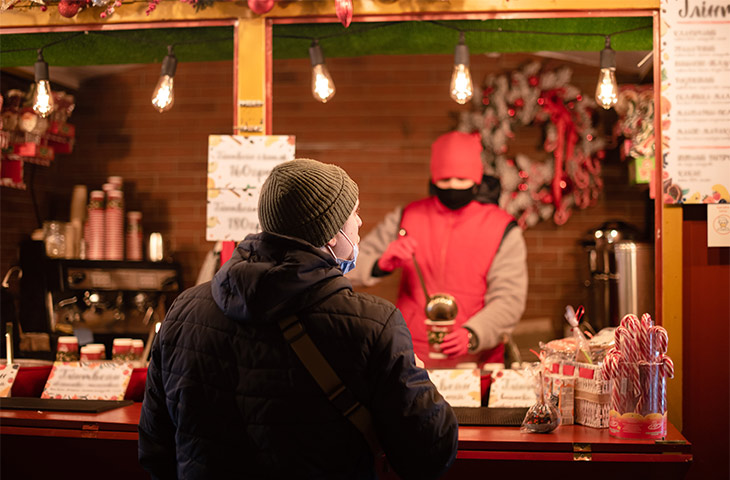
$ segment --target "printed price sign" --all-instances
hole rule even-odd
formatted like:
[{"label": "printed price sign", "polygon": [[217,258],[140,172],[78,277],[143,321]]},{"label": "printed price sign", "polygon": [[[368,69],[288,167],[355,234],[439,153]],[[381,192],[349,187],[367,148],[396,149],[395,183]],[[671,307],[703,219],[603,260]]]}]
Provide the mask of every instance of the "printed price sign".
[{"label": "printed price sign", "polygon": [[41,398],[66,399],[111,400],[123,400],[134,366],[130,363],[104,362],[55,362],[43,391]]},{"label": "printed price sign", "polygon": [[452,407],[477,407],[481,406],[481,386],[479,369],[438,369],[428,370],[429,376],[431,380],[441,394]]},{"label": "printed price sign", "polygon": [[247,234],[260,232],[257,209],[260,188],[273,168],[278,164],[295,158],[295,136],[241,136],[209,135],[207,194],[207,212],[206,241],[241,241]]},{"label": "printed price sign", "polygon": [[12,388],[13,383],[16,377],[19,370],[19,364],[6,365],[8,364],[0,364],[0,397],[10,397],[10,393]]},{"label": "printed price sign", "polygon": [[530,407],[535,404],[536,400],[535,387],[533,380],[529,375],[522,371],[516,370],[500,370],[492,374],[488,406],[491,407]]}]

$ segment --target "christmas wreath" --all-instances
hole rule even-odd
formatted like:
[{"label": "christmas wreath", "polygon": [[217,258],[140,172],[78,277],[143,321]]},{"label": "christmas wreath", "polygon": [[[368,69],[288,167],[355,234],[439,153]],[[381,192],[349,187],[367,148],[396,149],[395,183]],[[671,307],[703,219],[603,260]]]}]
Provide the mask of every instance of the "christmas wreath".
[{"label": "christmas wreath", "polygon": [[[480,131],[484,148],[483,157],[486,173],[500,179],[501,185],[500,206],[514,216],[522,228],[527,228],[551,217],[558,226],[564,224],[570,216],[573,207],[583,209],[595,204],[603,185],[600,160],[605,157],[603,138],[597,137],[592,118],[596,103],[582,95],[578,88],[570,84],[572,70],[566,67],[551,71],[543,71],[540,62],[532,62],[515,71],[487,77],[470,111],[461,117],[460,131]],[[521,126],[538,126],[544,129],[543,156],[534,159],[525,154],[508,156],[509,142],[515,135],[515,130]]]}]

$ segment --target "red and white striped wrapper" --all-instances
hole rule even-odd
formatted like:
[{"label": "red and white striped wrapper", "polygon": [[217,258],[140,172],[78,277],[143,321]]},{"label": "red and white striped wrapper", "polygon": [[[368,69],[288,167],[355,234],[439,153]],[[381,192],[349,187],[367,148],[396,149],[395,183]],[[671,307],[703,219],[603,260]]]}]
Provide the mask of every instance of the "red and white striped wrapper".
[{"label": "red and white striped wrapper", "polygon": [[84,229],[84,240],[86,244],[86,258],[90,260],[103,260],[105,256],[104,244],[105,240],[105,213],[104,192],[99,190],[90,191],[90,197],[87,214],[87,220]]},{"label": "red and white striped wrapper", "polygon": [[124,199],[123,192],[118,190],[111,190],[107,192],[107,202],[105,216],[105,258],[108,260],[124,260]]}]

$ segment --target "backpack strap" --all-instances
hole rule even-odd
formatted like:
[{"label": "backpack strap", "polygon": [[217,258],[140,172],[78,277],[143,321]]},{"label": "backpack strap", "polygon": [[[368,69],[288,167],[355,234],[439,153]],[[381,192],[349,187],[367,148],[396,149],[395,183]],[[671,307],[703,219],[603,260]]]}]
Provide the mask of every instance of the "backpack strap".
[{"label": "backpack strap", "polygon": [[279,321],[279,325],[286,340],[335,408],[353,424],[363,435],[376,459],[383,452],[376,435],[369,410],[359,402],[352,392],[343,383],[322,354],[313,342],[296,315],[292,315]]}]

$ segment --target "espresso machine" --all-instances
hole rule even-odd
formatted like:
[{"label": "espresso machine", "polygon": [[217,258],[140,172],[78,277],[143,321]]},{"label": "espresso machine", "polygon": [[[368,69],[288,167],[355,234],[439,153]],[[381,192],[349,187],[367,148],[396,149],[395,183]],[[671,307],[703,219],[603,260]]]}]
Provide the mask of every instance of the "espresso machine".
[{"label": "espresso machine", "polygon": [[[58,336],[77,335],[80,344],[93,342],[107,344],[107,352],[111,351],[112,340],[116,337],[147,339],[156,322],[163,321],[166,310],[182,288],[180,264],[169,262],[85,260],[77,259],[50,258],[46,255],[44,241],[21,241],[19,260],[21,270],[19,308],[20,329],[25,333],[48,334],[51,352],[44,355],[52,357]],[[43,352],[20,352],[26,356],[43,357]]]}]

